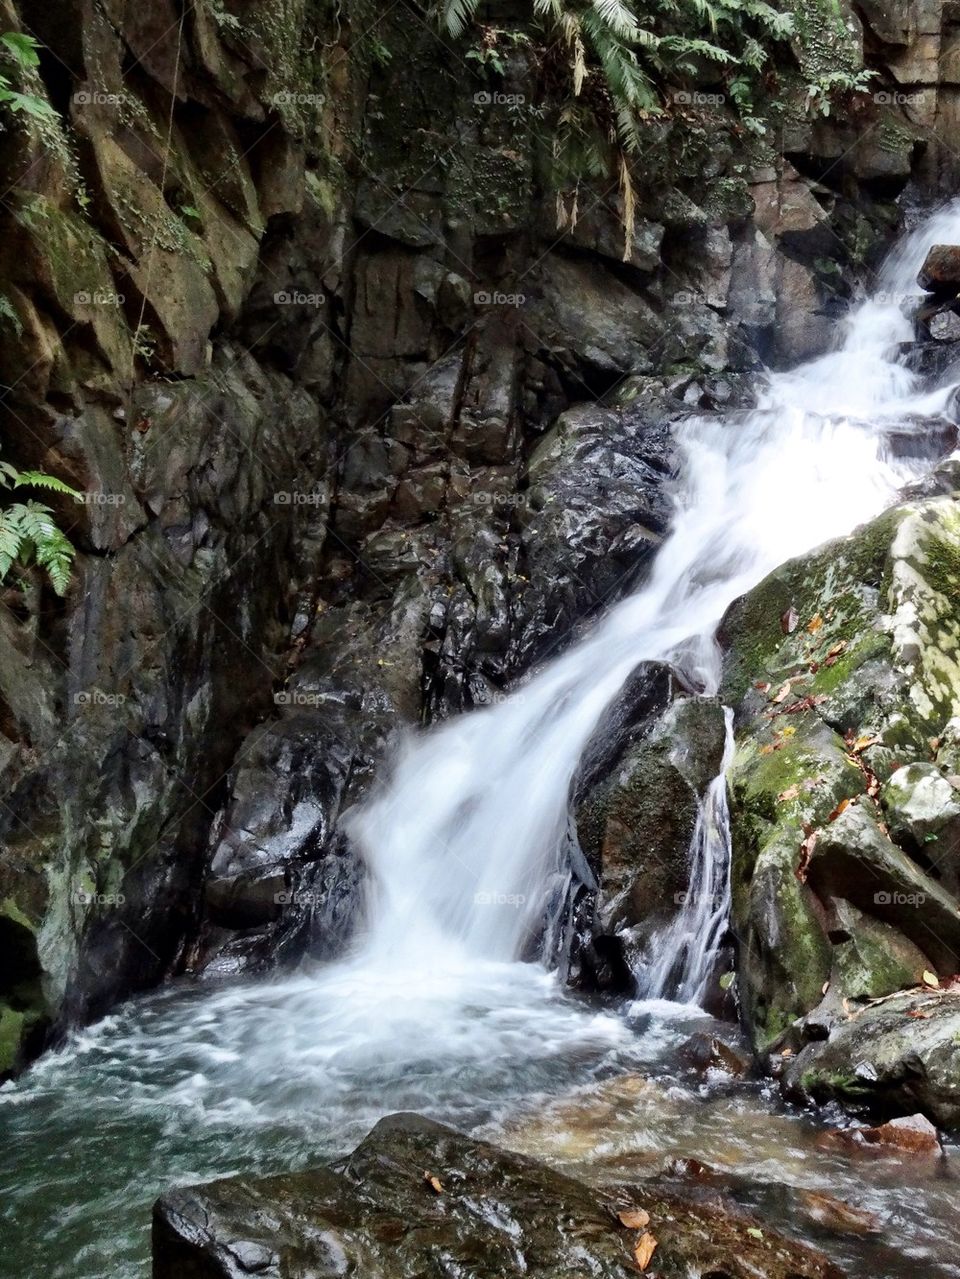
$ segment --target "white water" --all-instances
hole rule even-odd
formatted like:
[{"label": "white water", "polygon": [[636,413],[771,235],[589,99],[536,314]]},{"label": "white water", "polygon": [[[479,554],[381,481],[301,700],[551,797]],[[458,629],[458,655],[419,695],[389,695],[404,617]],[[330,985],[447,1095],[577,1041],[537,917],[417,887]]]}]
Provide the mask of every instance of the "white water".
[{"label": "white water", "polygon": [[[879,282],[882,296],[855,309],[837,352],[770,380],[754,413],[687,421],[679,431],[675,523],[643,591],[615,607],[587,640],[530,680],[505,702],[410,741],[381,793],[354,820],[373,878],[369,934],[343,962],[272,979],[164,990],[122,1008],[0,1090],[0,1112],[8,1136],[0,1144],[0,1209],[10,1270],[27,1279],[142,1279],[151,1199],[171,1184],[301,1166],[349,1149],[384,1112],[418,1109],[466,1129],[623,1071],[656,1072],[689,1034],[699,1010],[655,1000],[640,1001],[625,1018],[566,999],[555,980],[538,964],[516,962],[525,940],[567,884],[564,854],[568,790],[585,742],[637,662],[673,656],[703,689],[716,689],[720,667],[712,633],[727,604],[783,560],[852,527],[884,508],[904,481],[923,471],[922,437],[950,407],[951,389],[924,394],[895,355],[912,330],[899,308],[929,243],[960,240],[960,210],[954,208],[908,239]],[[661,956],[646,977],[649,992],[697,1001],[727,917],[726,787],[719,777],[709,789],[691,854],[692,884],[686,907],[660,940]],[[684,1150],[701,1156],[710,1112],[699,1096],[673,1088],[669,1096],[684,1110]],[[719,1121],[722,1152],[741,1128],[748,1157],[768,1118],[759,1102]],[[886,443],[892,429],[917,432],[917,458],[896,461]],[[641,1126],[654,1147],[667,1139],[649,1116]],[[928,1199],[911,1216],[911,1229],[921,1232]],[[899,1215],[905,1198],[899,1182],[890,1196]],[[844,1167],[833,1184],[839,1193],[852,1174]]]},{"label": "white water", "polygon": [[[930,467],[920,439],[912,457],[895,459],[889,445],[889,432],[922,434],[950,409],[953,387],[926,393],[898,358],[898,347],[914,336],[902,303],[917,291],[915,276],[929,245],[960,237],[960,206],[950,206],[908,237],[881,274],[879,293],[853,310],[838,349],[791,372],[770,376],[754,411],[726,420],[710,416],[689,420],[677,432],[681,462],[672,532],[658,553],[650,580],[640,592],[616,606],[585,641],[559,658],[499,706],[475,712],[407,743],[388,783],[351,825],[372,872],[371,929],[358,962],[415,971],[443,962],[466,965],[516,960],[563,896],[567,878],[565,847],[570,786],[583,750],[604,712],[639,661],[673,659],[704,692],[716,692],[721,668],[713,633],[727,605],[787,559],[849,530],[883,510],[904,483]],[[663,951],[647,976],[647,994],[702,999],[711,957],[723,933],[727,914],[729,839],[723,778],[711,786],[694,840],[691,890],[681,916],[659,939]],[[680,985],[672,990],[680,951]]]}]

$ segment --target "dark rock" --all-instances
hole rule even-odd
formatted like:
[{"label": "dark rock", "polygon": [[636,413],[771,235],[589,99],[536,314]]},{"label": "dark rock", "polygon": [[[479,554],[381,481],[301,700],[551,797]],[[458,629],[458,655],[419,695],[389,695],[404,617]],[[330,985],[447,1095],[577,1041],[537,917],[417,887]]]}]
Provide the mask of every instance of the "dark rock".
[{"label": "dark rock", "polygon": [[722,1040],[705,1032],[698,1032],[680,1048],[680,1055],[699,1071],[717,1070],[732,1076],[743,1076],[748,1072],[749,1064],[742,1056]]},{"label": "dark rock", "polygon": [[950,245],[935,245],[930,249],[918,275],[918,283],[922,289],[937,294],[955,294],[960,292],[960,246]]},{"label": "dark rock", "polygon": [[839,1101],[854,1108],[889,1115],[912,1115],[918,1110],[943,1127],[954,1128],[960,1124],[960,1090],[956,1087],[960,1062],[960,1000],[954,993],[908,992],[855,1011],[854,1015],[839,1020],[826,1040],[809,1044],[790,1062],[782,1081],[788,1096]]},{"label": "dark rock", "polygon": [[[381,1121],[351,1156],[333,1167],[260,1179],[233,1179],[170,1192],[155,1206],[153,1234],[154,1279],[238,1279],[243,1273],[333,1275],[425,1279],[455,1274],[465,1279],[483,1279],[517,1273],[551,1279],[584,1275],[619,1277],[636,1268],[632,1255],[643,1228],[655,1239],[657,1273],[729,1275],[731,1279],[750,1279],[761,1272],[770,1279],[840,1279],[841,1272],[823,1255],[787,1239],[721,1199],[706,1203],[651,1185],[596,1190],[533,1161],[470,1138],[416,1115],[397,1115]],[[621,1219],[642,1221],[649,1217],[646,1227],[629,1228]]]}]

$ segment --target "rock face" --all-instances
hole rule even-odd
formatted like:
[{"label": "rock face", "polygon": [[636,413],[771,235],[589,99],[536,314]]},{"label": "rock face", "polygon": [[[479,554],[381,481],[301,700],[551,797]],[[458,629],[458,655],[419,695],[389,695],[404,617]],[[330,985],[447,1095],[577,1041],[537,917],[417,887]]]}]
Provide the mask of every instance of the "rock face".
[{"label": "rock face", "polygon": [[[736,706],[737,750],[730,775],[734,842],[733,923],[739,954],[738,988],[745,1022],[759,1054],[786,1049],[799,1054],[786,1073],[790,1087],[855,1101],[873,1097],[891,1109],[921,1106],[941,1122],[956,1123],[960,1049],[954,1036],[956,995],[935,990],[960,970],[960,908],[955,834],[960,648],[954,597],[960,577],[960,501],[955,495],[916,500],[894,509],[849,537],[784,566],[730,608],[721,628],[727,651],[724,696]],[[780,621],[792,612],[798,622],[792,631]],[[912,987],[914,994],[885,999]]]},{"label": "rock face", "polygon": [[[358,902],[359,869],[339,829],[341,813],[359,799],[393,732],[497,699],[521,672],[571,639],[577,624],[636,582],[669,520],[670,420],[680,413],[736,403],[751,369],[821,349],[843,295],[884,245],[899,216],[889,201],[912,176],[934,176],[937,113],[916,124],[906,103],[862,100],[870,138],[852,147],[848,121],[804,119],[788,130],[787,156],[744,132],[728,110],[651,124],[633,242],[624,263],[620,201],[602,184],[583,182],[577,224],[556,225],[556,191],[544,186],[535,130],[518,134],[515,116],[483,96],[489,80],[403,12],[371,13],[365,0],[328,9],[314,2],[132,5],[75,0],[44,7],[1,0],[2,31],[29,28],[44,47],[30,90],[49,101],[52,117],[11,116],[0,138],[9,191],[1,219],[4,460],[57,473],[86,495],[57,513],[79,549],[75,584],[61,603],[37,580],[4,595],[0,632],[4,791],[0,832],[0,1074],[123,995],[185,967],[230,971],[342,945]],[[883,42],[883,75],[928,77],[952,50],[953,26],[929,3],[922,19],[861,7]],[[495,87],[535,105],[542,81],[527,43],[516,42]],[[846,5],[826,60],[863,57],[860,20]]]},{"label": "rock face", "polygon": [[[454,1274],[473,1279],[520,1273],[547,1279],[588,1274],[611,1277],[638,1270],[633,1252],[643,1238],[655,1240],[656,1273],[667,1275],[723,1275],[741,1279],[760,1274],[777,1279],[840,1279],[840,1273],[823,1255],[789,1241],[715,1198],[709,1205],[653,1186],[619,1187],[599,1192],[533,1161],[464,1136],[417,1115],[397,1115],[381,1121],[352,1155],[337,1166],[259,1180],[227,1180],[171,1192],[156,1204],[153,1230],[154,1279],[225,1279],[243,1274],[323,1277],[350,1274],[366,1279],[388,1274],[394,1279],[426,1279]],[[648,1225],[628,1227],[619,1219],[641,1208],[649,1217]]]}]

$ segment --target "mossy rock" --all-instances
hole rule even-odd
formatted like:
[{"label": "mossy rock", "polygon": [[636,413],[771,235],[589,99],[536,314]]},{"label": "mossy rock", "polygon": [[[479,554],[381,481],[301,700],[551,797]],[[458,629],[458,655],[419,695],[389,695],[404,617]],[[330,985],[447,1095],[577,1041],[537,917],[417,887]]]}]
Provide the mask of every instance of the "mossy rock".
[{"label": "mossy rock", "polygon": [[733,849],[733,927],[738,941],[743,1016],[757,1052],[827,1032],[844,1014],[844,1002],[887,996],[920,980],[924,971],[953,975],[960,967],[960,912],[952,834],[960,815],[960,797],[955,787],[952,725],[960,705],[960,630],[955,603],[960,587],[960,503],[940,496],[897,506],[849,536],[784,565],[730,607],[720,629],[726,653],[722,696],[736,707],[737,745],[730,772]]}]

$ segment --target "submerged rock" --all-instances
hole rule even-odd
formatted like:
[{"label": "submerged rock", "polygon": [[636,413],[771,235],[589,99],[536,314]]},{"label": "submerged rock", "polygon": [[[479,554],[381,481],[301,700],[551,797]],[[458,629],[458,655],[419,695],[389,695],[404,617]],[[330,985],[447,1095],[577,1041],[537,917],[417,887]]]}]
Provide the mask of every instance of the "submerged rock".
[{"label": "submerged rock", "polygon": [[709,1203],[646,1185],[597,1190],[534,1161],[465,1136],[421,1116],[405,1114],[383,1119],[347,1159],[330,1167],[260,1179],[231,1179],[169,1192],[154,1207],[154,1279],[236,1279],[245,1274],[319,1279],[350,1274],[360,1279],[442,1279],[496,1279],[512,1273],[551,1279],[636,1274],[641,1256],[653,1257],[649,1273],[688,1278],[722,1274],[734,1279],[843,1279],[825,1256],[772,1232],[729,1202],[713,1198]]}]

